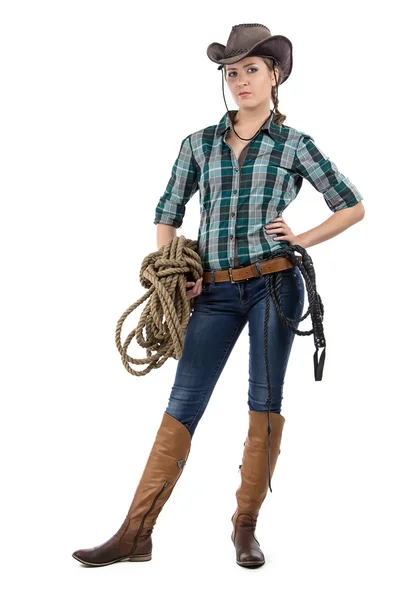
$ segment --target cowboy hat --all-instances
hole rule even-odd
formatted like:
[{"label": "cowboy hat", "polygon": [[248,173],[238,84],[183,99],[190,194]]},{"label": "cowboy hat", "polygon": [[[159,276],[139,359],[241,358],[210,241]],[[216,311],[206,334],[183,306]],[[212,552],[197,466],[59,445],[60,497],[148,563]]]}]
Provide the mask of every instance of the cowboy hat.
[{"label": "cowboy hat", "polygon": [[211,43],[207,49],[207,55],[210,60],[221,65],[235,63],[250,55],[256,55],[262,57],[269,57],[276,60],[282,71],[282,77],[281,84],[288,79],[292,69],[292,43],[288,38],[282,35],[276,35],[272,36],[270,30],[264,25],[256,23],[244,24],[234,25],[231,30],[226,46],[217,42]]}]

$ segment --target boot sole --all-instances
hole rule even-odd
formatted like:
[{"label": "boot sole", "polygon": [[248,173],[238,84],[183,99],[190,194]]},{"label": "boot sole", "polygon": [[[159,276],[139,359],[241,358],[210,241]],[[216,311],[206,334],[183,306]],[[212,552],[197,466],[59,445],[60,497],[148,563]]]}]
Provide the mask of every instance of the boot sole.
[{"label": "boot sole", "polygon": [[236,562],[239,566],[246,567],[257,567],[261,566],[265,564],[265,560],[261,562],[262,561],[251,561],[243,562],[236,560]]},{"label": "boot sole", "polygon": [[148,561],[152,559],[152,555],[150,552],[149,554],[135,555],[130,556],[126,557],[122,557],[105,563],[97,563],[89,562],[85,561],[74,554],[71,556],[83,564],[90,566],[105,566],[124,561],[137,562],[141,562]]}]

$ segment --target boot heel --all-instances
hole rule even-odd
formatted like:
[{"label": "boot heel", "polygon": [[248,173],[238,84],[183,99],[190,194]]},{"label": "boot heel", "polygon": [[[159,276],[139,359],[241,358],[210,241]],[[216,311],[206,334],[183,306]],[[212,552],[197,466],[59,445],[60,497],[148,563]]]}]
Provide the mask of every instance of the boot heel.
[{"label": "boot heel", "polygon": [[150,553],[146,554],[138,555],[133,555],[127,559],[131,562],[141,562],[148,561],[152,559],[152,554]]}]

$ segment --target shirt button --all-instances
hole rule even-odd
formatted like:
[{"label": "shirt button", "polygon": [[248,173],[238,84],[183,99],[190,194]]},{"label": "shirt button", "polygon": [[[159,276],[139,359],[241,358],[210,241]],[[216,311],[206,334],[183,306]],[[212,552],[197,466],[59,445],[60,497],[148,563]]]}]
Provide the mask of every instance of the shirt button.
[{"label": "shirt button", "polygon": [[232,211],[231,216],[235,216],[235,212],[233,212]]},{"label": "shirt button", "polygon": [[233,239],[234,236],[232,235],[230,235],[230,239]]},{"label": "shirt button", "polygon": [[234,189],[233,192],[235,195],[237,193],[237,189]]},{"label": "shirt button", "polygon": [[235,171],[238,172],[239,170],[239,168],[235,168]]}]

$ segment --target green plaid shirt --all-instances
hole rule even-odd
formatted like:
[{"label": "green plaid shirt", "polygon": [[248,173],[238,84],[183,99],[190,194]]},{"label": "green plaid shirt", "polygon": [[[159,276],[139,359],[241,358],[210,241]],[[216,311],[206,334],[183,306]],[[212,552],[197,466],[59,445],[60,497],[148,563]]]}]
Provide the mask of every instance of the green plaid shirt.
[{"label": "green plaid shirt", "polygon": [[312,137],[292,127],[276,124],[270,118],[256,136],[242,151],[238,161],[231,148],[225,140],[227,132],[231,127],[231,119],[237,111],[228,111],[217,125],[212,125],[191,134],[182,140],[178,156],[172,168],[171,176],[164,193],[156,206],[154,224],[162,223],[179,228],[182,223],[187,202],[199,189],[200,221],[198,232],[198,252],[205,270],[244,266],[268,258],[272,251],[287,246],[289,242],[272,240],[278,234],[266,234],[264,226],[283,213],[284,209],[298,196],[304,177],[322,194],[329,209],[333,212],[352,206],[363,200],[357,188],[315,144]]}]

